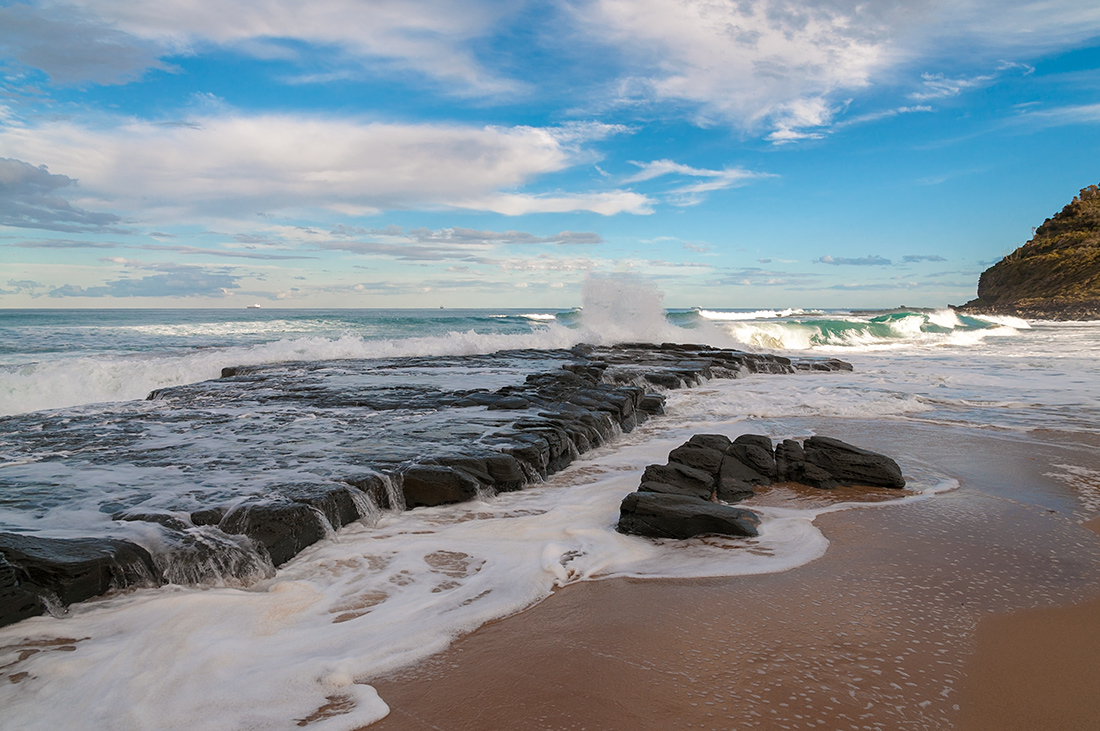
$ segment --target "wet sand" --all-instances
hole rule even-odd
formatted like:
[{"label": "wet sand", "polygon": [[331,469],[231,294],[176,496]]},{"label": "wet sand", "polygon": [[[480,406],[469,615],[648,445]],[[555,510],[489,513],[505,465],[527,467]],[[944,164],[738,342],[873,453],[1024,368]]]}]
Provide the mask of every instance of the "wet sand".
[{"label": "wet sand", "polygon": [[961,489],[918,502],[845,511],[824,516],[816,522],[832,542],[827,555],[818,561],[782,574],[702,580],[654,581],[615,579],[570,585],[530,610],[480,628],[431,660],[391,677],[370,680],[393,711],[371,730],[606,729],[1100,729],[1098,639],[1100,613],[1100,537],[1080,524],[1081,496],[1046,474],[1057,464],[1084,464],[1096,452],[1086,443],[1062,444],[1062,435],[1003,435],[930,427],[924,429],[879,422],[848,422],[817,431],[897,455],[899,442],[913,452],[905,463],[920,465],[919,454],[934,454],[934,468],[961,480]]},{"label": "wet sand", "polygon": [[[966,703],[963,728],[969,731],[1031,731],[1038,729],[1053,731],[1078,731],[1100,727],[1100,599],[1080,604],[1049,609],[1028,610],[985,618],[978,627],[975,652],[967,665]],[[1084,526],[1100,534],[1100,521],[1094,520]]]}]

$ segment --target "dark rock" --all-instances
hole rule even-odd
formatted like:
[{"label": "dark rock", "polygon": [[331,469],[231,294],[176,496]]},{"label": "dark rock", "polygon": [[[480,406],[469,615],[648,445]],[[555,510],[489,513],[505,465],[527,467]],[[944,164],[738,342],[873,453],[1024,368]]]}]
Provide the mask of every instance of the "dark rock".
[{"label": "dark rock", "polygon": [[382,510],[399,509],[399,502],[394,500],[392,484],[392,480],[377,473],[368,473],[344,478],[344,481],[356,489],[366,494],[374,506]]},{"label": "dark rock", "polygon": [[225,533],[246,535],[267,553],[276,568],[288,561],[304,548],[320,540],[325,536],[322,517],[316,509],[306,504],[284,500],[263,502],[247,502],[234,508],[224,517],[219,526]]},{"label": "dark rock", "polygon": [[[158,585],[163,580],[150,555],[144,548],[124,540],[99,538],[58,539],[0,532],[0,555],[4,558],[0,568],[0,594],[5,600],[0,606],[0,624],[10,623],[34,614],[42,614],[51,599],[65,605],[101,595],[112,589],[119,589],[134,585]],[[35,595],[38,609],[32,609],[30,595]]]},{"label": "dark rock", "polygon": [[508,396],[499,399],[488,405],[488,410],[515,410],[528,409],[531,405],[530,401],[517,396]]},{"label": "dark rock", "polygon": [[784,440],[776,446],[774,455],[776,464],[775,477],[777,482],[799,481],[804,470],[805,456],[802,446],[794,440]]},{"label": "dark rock", "polygon": [[741,434],[733,440],[733,444],[740,444],[758,447],[769,454],[774,454],[774,449],[771,439],[765,435],[753,434]]},{"label": "dark rock", "polygon": [[524,471],[516,458],[507,454],[493,454],[482,457],[443,457],[435,459],[432,463],[454,468],[460,470],[476,480],[484,486],[491,487],[498,491],[513,491],[522,488],[528,481]]},{"label": "dark rock", "polygon": [[217,525],[224,517],[228,510],[225,506],[218,506],[194,511],[190,513],[190,517],[192,524],[196,526]]},{"label": "dark rock", "polygon": [[903,488],[905,484],[900,468],[894,460],[886,456],[856,447],[836,439],[815,436],[804,440],[804,450],[807,469],[812,465],[818,467],[841,485],[860,485],[893,488]]},{"label": "dark rock", "polygon": [[754,484],[768,484],[775,471],[775,459],[770,447],[766,449],[754,443],[736,442],[725,451],[726,456],[739,462],[759,476],[758,478],[746,478]]},{"label": "dark rock", "polygon": [[280,486],[279,493],[292,501],[310,506],[324,516],[332,528],[337,529],[359,519],[361,515],[347,483],[302,483]]},{"label": "dark rock", "polygon": [[621,505],[617,530],[622,533],[658,538],[684,539],[706,534],[714,534],[751,537],[758,535],[759,518],[750,511],[710,502],[687,496],[649,492],[635,492],[626,496]]},{"label": "dark rock", "polygon": [[775,448],[775,474],[777,482],[794,482],[824,489],[833,489],[839,484],[828,471],[815,464],[806,462],[806,454],[802,445],[793,440],[784,440]]},{"label": "dark rock", "polygon": [[189,527],[188,522],[171,513],[163,512],[149,512],[125,511],[111,515],[113,520],[150,522],[158,524],[175,531],[184,531]]},{"label": "dark rock", "polygon": [[414,465],[401,472],[402,488],[407,508],[447,504],[467,501],[476,497],[481,486],[477,480],[460,470],[440,465]]},{"label": "dark rock", "polygon": [[683,382],[680,376],[667,371],[665,372],[649,372],[644,375],[644,379],[650,383],[672,389],[678,389],[684,386]]},{"label": "dark rock", "polygon": [[823,359],[819,360],[806,360],[793,364],[796,370],[803,371],[823,371],[827,372],[848,371],[852,371],[853,367],[851,364],[837,359]]},{"label": "dark rock", "polygon": [[[644,491],[674,492],[680,494],[693,496],[701,499],[708,500],[713,496],[716,482],[714,474],[676,463],[671,463],[666,465],[650,465],[645,468],[642,479],[640,489]],[[668,487],[653,488],[654,484]]]},{"label": "dark rock", "polygon": [[0,627],[44,613],[44,606],[38,594],[26,587],[26,574],[12,566],[0,553]]},{"label": "dark rock", "polygon": [[801,465],[801,470],[797,479],[793,480],[797,482],[821,489],[833,489],[841,484],[830,472],[817,465],[807,461]]},{"label": "dark rock", "polygon": [[671,451],[668,458],[669,463],[673,462],[697,469],[711,474],[716,473],[723,460],[724,454],[720,450],[702,446],[698,446],[689,442]]},{"label": "dark rock", "polygon": [[708,448],[723,452],[728,449],[731,443],[728,437],[723,435],[707,434],[698,434],[692,436],[686,444]]},{"label": "dark rock", "polygon": [[520,489],[526,484],[527,480],[519,462],[515,457],[505,454],[497,454],[485,458],[486,468],[493,481],[492,485],[499,491],[511,491]]},{"label": "dark rock", "polygon": [[760,484],[768,484],[770,481],[767,476],[763,476],[734,457],[724,455],[718,472],[716,497],[726,502],[735,502],[745,499],[753,494],[754,486]]}]

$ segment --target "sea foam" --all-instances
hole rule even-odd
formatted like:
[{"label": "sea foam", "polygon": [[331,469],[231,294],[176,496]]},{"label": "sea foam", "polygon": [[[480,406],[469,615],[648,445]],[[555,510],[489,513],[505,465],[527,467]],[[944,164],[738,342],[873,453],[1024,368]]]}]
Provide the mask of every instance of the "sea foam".
[{"label": "sea foam", "polygon": [[[727,411],[722,419],[714,403],[732,403],[732,393],[779,377],[752,377],[737,381],[716,381],[701,390],[670,393],[668,417],[647,423],[535,487],[466,504],[385,514],[374,524],[358,523],[307,549],[273,576],[246,589],[174,587],[128,593],[75,605],[64,619],[37,618],[0,630],[0,642],[14,658],[27,643],[72,638],[73,652],[39,652],[19,665],[29,675],[0,689],[6,721],[22,729],[73,729],[72,708],[86,709],[79,722],[85,726],[232,729],[285,727],[334,701],[346,702],[349,712],[314,724],[321,729],[354,729],[382,717],[388,709],[369,686],[371,679],[443,650],[455,637],[545,598],[557,586],[606,577],[706,577],[755,574],[786,570],[821,557],[829,543],[812,521],[821,513],[851,507],[759,507],[763,520],[760,538],[657,541],[619,534],[614,529],[622,496],[636,489],[642,468],[701,429],[732,435],[755,430],[744,414]],[[931,476],[912,483],[914,498],[951,487]],[[809,393],[834,373],[789,377]]]}]

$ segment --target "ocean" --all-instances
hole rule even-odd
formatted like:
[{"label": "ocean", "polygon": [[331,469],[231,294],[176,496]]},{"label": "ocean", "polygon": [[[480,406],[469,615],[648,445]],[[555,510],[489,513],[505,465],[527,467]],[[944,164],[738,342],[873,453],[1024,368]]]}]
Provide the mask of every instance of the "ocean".
[{"label": "ocean", "polygon": [[[447,411],[419,405],[424,395],[459,389],[495,389],[561,366],[573,345],[631,342],[692,343],[783,355],[836,357],[853,364],[853,371],[756,374],[666,392],[665,413],[579,456],[569,467],[527,488],[459,504],[402,511],[357,504],[360,519],[328,535],[276,570],[239,537],[219,535],[215,526],[189,527],[194,539],[218,548],[205,564],[177,567],[168,586],[128,589],[0,629],[0,700],[4,728],[282,729],[308,717],[312,729],[356,729],[389,712],[369,680],[429,657],[486,622],[520,612],[569,583],[615,577],[714,577],[781,572],[821,558],[830,543],[813,522],[820,514],[933,500],[959,486],[932,454],[914,452],[902,439],[891,451],[910,483],[902,500],[874,504],[772,499],[754,507],[764,517],[760,538],[654,541],[615,533],[619,502],[637,486],[641,470],[696,433],[762,433],[776,440],[828,433],[829,423],[885,423],[894,435],[912,428],[973,429],[991,433],[1096,435],[1100,430],[1100,323],[1053,323],[910,308],[878,311],[664,309],[658,294],[643,286],[586,290],[583,308],[383,310],[0,310],[0,532],[67,538],[103,534],[132,540],[156,555],[172,554],[156,523],[116,520],[120,512],[141,510],[180,514],[237,495],[263,495],[273,485],[335,478],[387,458],[393,464],[416,460],[420,452],[483,441],[500,423],[495,413],[476,407]],[[230,395],[204,383],[239,365],[279,370],[285,384],[331,399],[312,409],[274,393]],[[1100,515],[1100,474],[1082,462],[1052,465],[1051,478],[1067,487],[1057,507],[1080,522]],[[388,405],[339,397],[366,393]],[[314,715],[336,697],[340,712]]]}]

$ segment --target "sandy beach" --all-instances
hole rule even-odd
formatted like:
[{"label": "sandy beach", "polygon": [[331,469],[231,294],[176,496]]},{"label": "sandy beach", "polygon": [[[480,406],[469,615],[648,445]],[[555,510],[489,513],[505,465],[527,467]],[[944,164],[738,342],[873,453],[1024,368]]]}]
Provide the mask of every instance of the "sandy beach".
[{"label": "sandy beach", "polygon": [[420,666],[371,682],[393,710],[375,730],[466,729],[1085,729],[1098,727],[1100,668],[1093,660],[1100,649],[1100,543],[1095,524],[1082,525],[1081,508],[1090,498],[1058,478],[1053,465],[1095,465],[1092,436],[905,425],[855,420],[806,426],[903,457],[911,466],[921,456],[962,483],[959,489],[919,502],[831,513],[817,520],[832,544],[824,558],[789,572],[761,576],[679,581],[609,580],[571,584],[531,609],[480,629]]}]

